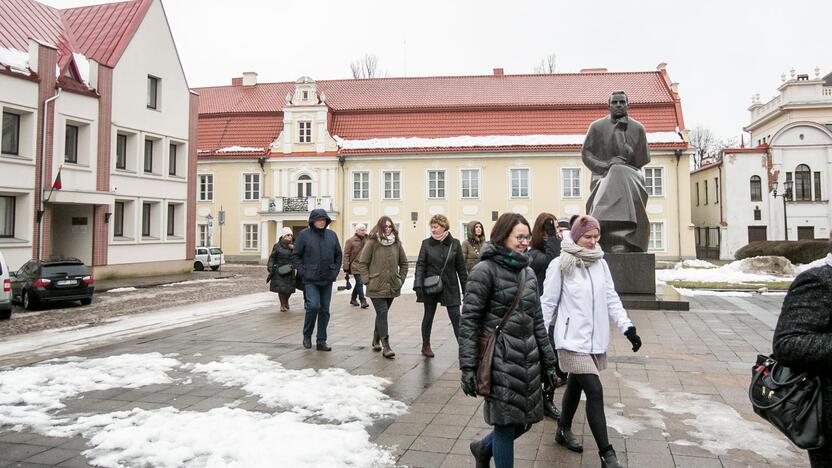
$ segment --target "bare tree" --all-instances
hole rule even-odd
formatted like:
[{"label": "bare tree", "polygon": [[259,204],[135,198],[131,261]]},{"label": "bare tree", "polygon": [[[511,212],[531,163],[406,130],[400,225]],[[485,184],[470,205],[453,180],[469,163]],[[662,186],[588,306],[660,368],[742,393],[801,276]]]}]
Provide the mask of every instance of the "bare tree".
[{"label": "bare tree", "polygon": [[378,59],[375,54],[365,54],[364,56],[350,63],[351,74],[354,79],[367,78],[373,78],[377,76]]},{"label": "bare tree", "polygon": [[689,133],[689,143],[694,148],[693,159],[693,169],[698,169],[703,165],[703,161],[717,161],[720,157],[722,150],[736,145],[737,141],[735,137],[727,138],[720,138],[712,131],[708,127],[698,126]]},{"label": "bare tree", "polygon": [[556,73],[556,54],[553,53],[541,59],[540,63],[534,67],[534,74],[552,74]]}]

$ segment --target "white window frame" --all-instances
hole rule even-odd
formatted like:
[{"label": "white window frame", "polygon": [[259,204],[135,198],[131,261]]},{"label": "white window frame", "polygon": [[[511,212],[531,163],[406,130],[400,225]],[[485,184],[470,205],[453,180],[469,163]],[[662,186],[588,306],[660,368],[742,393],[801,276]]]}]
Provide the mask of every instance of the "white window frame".
[{"label": "white window frame", "polygon": [[[529,199],[531,192],[531,173],[530,168],[526,167],[512,167],[508,169],[508,177],[509,199]],[[514,195],[513,188],[513,177],[514,171],[525,171],[527,175],[526,194],[522,196],[522,187],[518,187],[521,189],[518,195]]]},{"label": "white window frame", "polygon": [[[666,237],[667,237],[666,224],[664,221],[650,221],[650,231],[648,243],[648,252],[664,252],[667,250]],[[656,246],[656,239],[653,237],[654,233],[653,228],[655,224],[661,226],[661,238],[657,240],[662,244],[660,245]]]},{"label": "white window frame", "polygon": [[[381,188],[382,198],[385,200],[402,200],[402,170],[383,170],[381,178]],[[391,176],[391,190],[390,188],[391,195],[388,197],[386,185],[386,178],[388,174],[398,174],[398,187],[394,189],[393,186],[393,181]],[[396,192],[396,196],[392,195]]]},{"label": "white window frame", "polygon": [[[666,185],[666,171],[664,166],[644,166],[643,171],[645,182],[645,187],[650,197],[665,197],[665,192],[664,188]],[[655,186],[655,171],[659,171],[660,185],[658,192]],[[654,175],[649,178],[653,181],[653,185],[648,185],[648,176],[647,174],[648,170],[653,172]]]},{"label": "white window frame", "polygon": [[[257,172],[243,172],[241,175],[241,201],[246,202],[254,202],[259,201],[262,196],[262,177],[261,173]],[[247,182],[246,180],[247,176],[255,176],[258,178],[256,179],[257,189],[256,198],[251,198],[254,192],[247,189]],[[254,180],[250,181],[253,188],[254,183]]]},{"label": "white window frame", "polygon": [[[448,186],[447,169],[440,169],[432,168],[426,170],[426,194],[428,199],[433,200],[446,200],[448,193]],[[439,190],[439,180],[437,177],[436,184],[436,190],[437,196],[431,196],[431,173],[443,173],[442,183],[443,181],[442,191],[443,193],[442,197],[438,196]]]},{"label": "white window frame", "polygon": [[[259,251],[260,241],[260,234],[261,236],[260,228],[261,222],[241,222],[241,231],[240,242],[241,252],[246,252]],[[248,226],[254,226],[253,232],[256,236],[254,246],[250,246],[248,236],[246,230]]]},{"label": "white window frame", "polygon": [[[208,237],[208,227],[207,222],[197,222],[196,233],[195,232],[196,237],[195,242],[195,248],[207,247]],[[204,227],[204,243],[202,237],[202,230]]]},{"label": "white window frame", "polygon": [[312,134],[313,122],[310,120],[299,120],[297,127],[298,128],[297,143],[302,144],[308,144],[312,143]]},{"label": "white window frame", "polygon": [[[481,168],[470,168],[468,167],[464,168],[460,168],[459,177],[459,188],[460,199],[468,199],[473,200],[480,199],[481,190],[482,172]],[[475,196],[470,193],[469,192],[469,196],[465,196],[464,190],[465,174],[467,172],[476,172],[477,176],[476,187],[469,188],[469,190],[476,190]]]},{"label": "white window frame", "polygon": [[[351,199],[359,201],[369,200],[371,196],[371,176],[369,170],[355,170],[357,171],[351,171],[350,183]],[[356,197],[356,190],[355,186],[356,182],[356,178],[358,174],[362,175],[366,175],[366,180],[360,181],[362,186],[359,189],[360,193],[366,191],[366,196],[362,197],[360,196]]]},{"label": "white window frame", "polygon": [[[197,176],[197,202],[214,202],[214,173],[198,173]],[[202,181],[204,176],[206,179],[210,176],[210,192],[207,191],[203,194],[202,188]],[[208,185],[206,182],[206,186]],[[203,195],[205,195],[204,199]]]},{"label": "white window frame", "polygon": [[[582,196],[582,171],[580,167],[561,167],[561,199],[580,199]],[[574,189],[572,195],[567,195],[566,193],[567,183],[566,185],[567,176],[567,171],[577,171],[578,174],[577,179],[577,195],[574,194]],[[573,189],[576,187],[570,187]]]}]

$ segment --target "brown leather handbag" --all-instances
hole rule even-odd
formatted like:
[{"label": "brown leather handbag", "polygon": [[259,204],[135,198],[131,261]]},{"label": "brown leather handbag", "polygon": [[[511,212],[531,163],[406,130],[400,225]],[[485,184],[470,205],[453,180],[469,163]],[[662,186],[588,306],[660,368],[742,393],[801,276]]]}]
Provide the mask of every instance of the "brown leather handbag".
[{"label": "brown leather handbag", "polygon": [[492,367],[494,352],[497,340],[503,327],[505,326],[510,316],[519,304],[524,290],[526,277],[524,268],[520,273],[517,291],[512,304],[503,317],[499,325],[492,331],[485,331],[478,337],[478,349],[476,377],[477,394],[484,397],[490,396],[492,388]]}]

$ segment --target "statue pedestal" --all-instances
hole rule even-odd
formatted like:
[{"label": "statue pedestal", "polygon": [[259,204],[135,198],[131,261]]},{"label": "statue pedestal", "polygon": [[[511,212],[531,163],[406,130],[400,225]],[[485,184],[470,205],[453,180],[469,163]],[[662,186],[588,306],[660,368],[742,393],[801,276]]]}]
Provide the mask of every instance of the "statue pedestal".
[{"label": "statue pedestal", "polygon": [[655,279],[655,255],[648,253],[605,253],[605,259],[609,265],[616,289],[626,309],[657,310],[671,310],[684,311],[689,310],[689,303],[687,299],[679,294],[671,287],[667,286],[657,289]]}]

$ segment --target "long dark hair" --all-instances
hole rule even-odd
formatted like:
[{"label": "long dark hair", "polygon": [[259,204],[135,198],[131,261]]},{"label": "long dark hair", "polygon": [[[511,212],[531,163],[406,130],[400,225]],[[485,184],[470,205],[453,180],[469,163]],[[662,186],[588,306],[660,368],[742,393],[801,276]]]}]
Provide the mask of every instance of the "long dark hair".
[{"label": "long dark hair", "polygon": [[[473,221],[468,224],[468,228],[467,239],[470,243],[475,244],[481,244],[485,242],[485,231],[484,227],[482,223],[478,221]],[[479,236],[476,236],[475,229],[479,225],[483,233]]]},{"label": "long dark hair", "polygon": [[384,230],[385,224],[389,222],[392,227],[392,233],[395,238],[395,243],[399,243],[399,236],[396,227],[391,218],[385,215],[385,216],[380,217],[376,224],[370,232],[369,234],[372,239],[380,240],[384,235]]},{"label": "long dark hair", "polygon": [[531,230],[531,228],[525,217],[516,213],[504,213],[500,215],[493,228],[490,237],[490,243],[497,245],[504,245],[506,240],[510,235],[515,226],[521,223]]},{"label": "long dark hair", "polygon": [[530,243],[530,247],[535,250],[544,251],[545,247],[545,237],[547,234],[545,231],[544,224],[547,219],[551,219],[553,222],[555,227],[557,228],[557,219],[553,214],[544,212],[539,214],[535,221],[534,226],[531,232],[532,239]]}]

